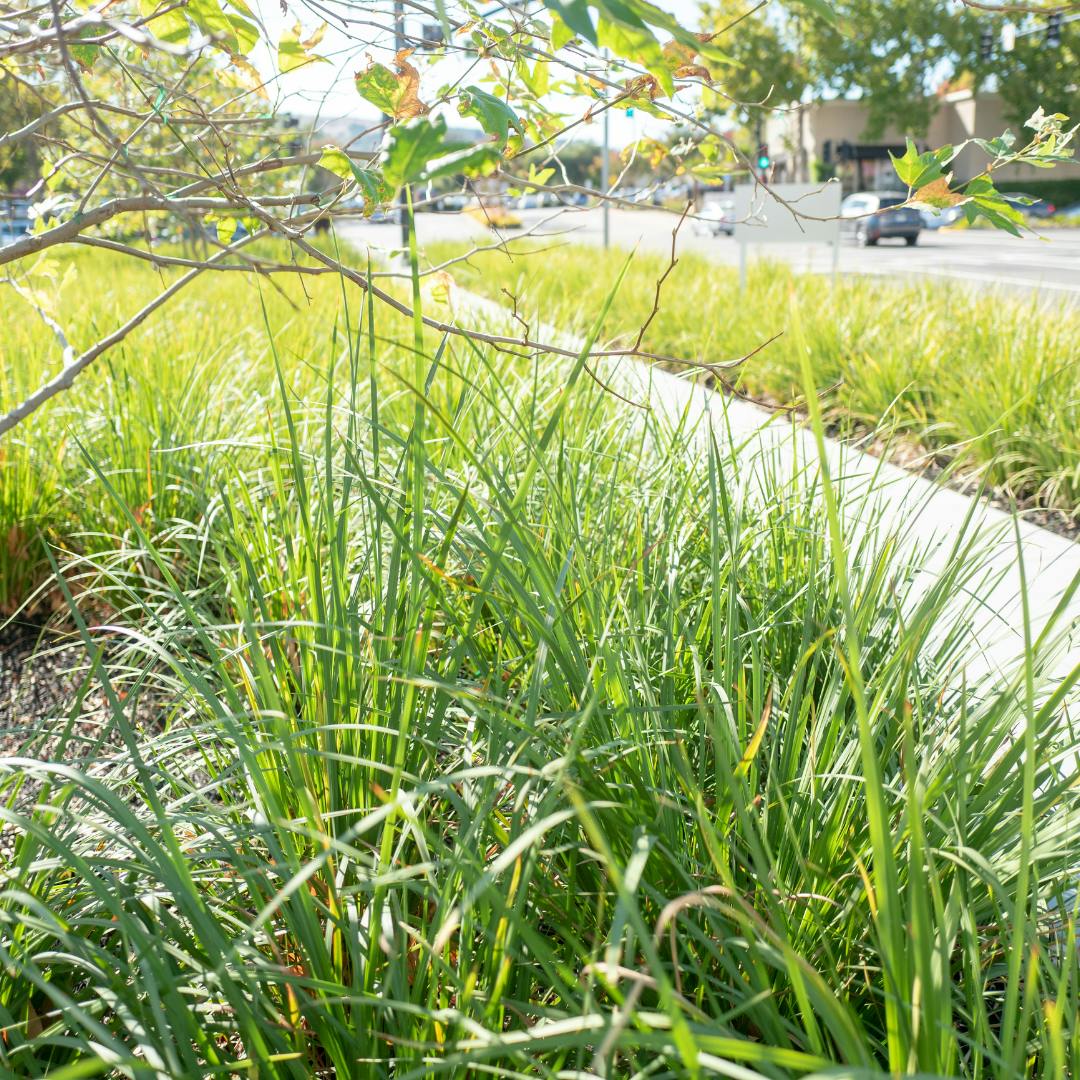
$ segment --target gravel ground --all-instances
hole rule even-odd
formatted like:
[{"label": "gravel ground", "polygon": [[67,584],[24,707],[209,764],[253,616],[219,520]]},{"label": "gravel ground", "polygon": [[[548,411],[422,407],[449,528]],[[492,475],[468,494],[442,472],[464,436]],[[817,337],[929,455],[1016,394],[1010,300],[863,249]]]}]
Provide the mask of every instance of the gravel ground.
[{"label": "gravel ground", "polygon": [[[61,760],[70,764],[106,754],[121,741],[108,728],[109,711],[101,688],[91,687],[79,703],[79,695],[85,675],[86,654],[80,642],[68,643],[35,625],[11,624],[0,629],[0,757],[17,755],[45,760]],[[12,854],[13,827],[0,824],[0,868]],[[20,810],[31,804],[40,786],[26,781],[16,796],[15,807]],[[69,736],[62,748],[59,744],[73,712],[77,708]],[[0,806],[8,797],[0,791]],[[0,785],[7,777],[0,771]]]}]

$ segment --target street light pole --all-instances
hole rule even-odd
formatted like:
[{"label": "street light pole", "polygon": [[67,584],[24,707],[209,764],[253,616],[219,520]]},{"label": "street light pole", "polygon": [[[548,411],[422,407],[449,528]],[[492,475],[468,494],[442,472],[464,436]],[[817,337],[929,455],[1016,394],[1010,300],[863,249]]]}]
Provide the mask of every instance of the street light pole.
[{"label": "street light pole", "polygon": [[608,249],[610,242],[609,209],[609,202],[606,196],[609,183],[609,108],[605,108],[603,118],[603,145],[601,167],[601,188],[605,195],[602,209],[603,219],[603,248]]},{"label": "street light pole", "polygon": [[[400,217],[402,246],[407,252],[410,246],[410,223],[407,188],[403,186],[399,194],[398,199]],[[406,47],[404,25],[404,0],[394,0],[394,19],[395,53],[400,52]]]}]

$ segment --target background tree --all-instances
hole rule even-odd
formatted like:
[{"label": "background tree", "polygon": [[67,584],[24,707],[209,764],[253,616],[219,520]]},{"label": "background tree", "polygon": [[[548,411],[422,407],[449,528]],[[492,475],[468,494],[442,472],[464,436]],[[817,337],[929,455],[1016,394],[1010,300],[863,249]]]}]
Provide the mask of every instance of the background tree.
[{"label": "background tree", "polygon": [[976,68],[975,58],[970,59],[972,68],[980,71],[983,84],[997,89],[1002,96],[1008,120],[1020,124],[1043,104],[1075,116],[1080,107],[1080,21],[1061,21],[1058,46],[1047,39],[1047,19],[1041,15],[1019,14],[1015,47],[1007,52],[1000,45],[1001,19],[985,19],[994,34],[994,48],[988,61]]},{"label": "background tree", "polygon": [[866,138],[876,138],[890,125],[914,136],[924,135],[937,108],[936,89],[957,68],[958,58],[969,56],[978,43],[979,16],[969,8],[917,0],[837,0],[835,26],[810,21],[805,24],[804,45],[816,95],[858,96],[867,106]]},{"label": "background tree", "polygon": [[[0,139],[0,193],[28,187],[37,180],[39,168],[38,152],[35,143],[29,140],[23,140],[6,144]],[[14,75],[0,67],[0,120],[4,128],[20,128],[40,115],[41,106]]]},{"label": "background tree", "polygon": [[761,118],[763,109],[785,107],[800,101],[813,84],[802,41],[806,23],[813,20],[775,4],[748,5],[740,0],[714,0],[703,7],[702,24],[703,32],[717,35],[730,61],[723,69],[720,87],[709,89],[704,96],[706,106],[740,126],[752,125]]}]

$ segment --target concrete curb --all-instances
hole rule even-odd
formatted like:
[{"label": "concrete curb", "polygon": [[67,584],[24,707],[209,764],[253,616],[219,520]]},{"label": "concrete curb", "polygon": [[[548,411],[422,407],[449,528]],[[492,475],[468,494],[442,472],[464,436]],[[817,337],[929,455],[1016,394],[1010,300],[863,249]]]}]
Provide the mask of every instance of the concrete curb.
[{"label": "concrete curb", "polygon": [[[920,557],[921,572],[929,577],[944,570],[960,537],[978,538],[978,567],[965,594],[958,597],[958,607],[975,604],[985,614],[975,627],[976,644],[987,670],[1010,674],[1024,655],[1021,555],[1033,638],[1047,625],[1073,578],[1080,574],[1080,545],[975,498],[948,488],[846,444],[828,438],[825,455],[831,477],[843,477],[850,527],[857,528],[861,514],[873,512]],[[721,394],[660,368],[627,358],[604,363],[598,375],[615,390],[648,406],[673,428],[692,426],[701,440],[713,436],[724,449],[732,448],[741,460],[754,461],[763,455],[787,470],[792,478],[820,458],[813,433],[802,424],[790,422],[757,405]],[[1080,594],[1059,614],[1056,626],[1061,636],[1048,676],[1060,678],[1080,661]],[[497,303],[459,288],[453,291],[456,314],[468,313],[503,328],[514,323],[506,309]],[[549,326],[535,326],[535,332],[553,343],[580,348],[582,339]]]}]

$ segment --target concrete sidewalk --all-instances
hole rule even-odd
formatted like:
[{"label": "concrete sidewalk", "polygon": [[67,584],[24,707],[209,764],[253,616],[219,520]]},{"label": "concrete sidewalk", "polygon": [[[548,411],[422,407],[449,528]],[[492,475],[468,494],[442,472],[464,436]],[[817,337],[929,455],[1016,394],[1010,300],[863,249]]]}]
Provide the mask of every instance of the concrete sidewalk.
[{"label": "concrete sidewalk", "polygon": [[[974,675],[979,666],[1002,673],[1013,673],[1025,652],[1021,572],[1026,579],[1032,639],[1045,628],[1074,578],[1080,575],[1080,544],[995,508],[988,503],[943,486],[848,445],[826,439],[826,458],[831,479],[842,482],[847,529],[858,529],[863,515],[875,515],[887,531],[894,531],[912,555],[917,552],[925,586],[947,566],[960,539],[973,540],[973,572],[956,606],[979,609],[974,644],[980,656],[967,669]],[[696,382],[628,358],[603,363],[597,374],[616,391],[648,407],[674,429],[692,428],[703,444],[711,436],[751,467],[746,482],[763,492],[760,461],[812,483],[819,458],[816,440],[808,427],[751,403],[714,392]],[[1061,678],[1080,661],[1080,590],[1055,621],[1059,638],[1048,676]],[[512,320],[501,304],[455,289],[455,312],[474,326],[478,321],[506,332]],[[570,347],[580,347],[580,340],[550,327],[534,327],[535,337]]]}]

